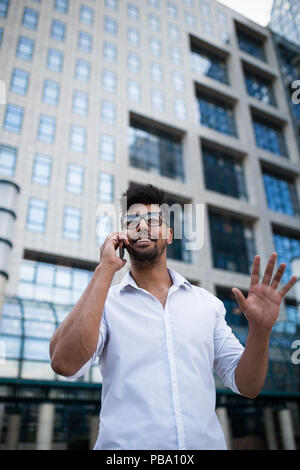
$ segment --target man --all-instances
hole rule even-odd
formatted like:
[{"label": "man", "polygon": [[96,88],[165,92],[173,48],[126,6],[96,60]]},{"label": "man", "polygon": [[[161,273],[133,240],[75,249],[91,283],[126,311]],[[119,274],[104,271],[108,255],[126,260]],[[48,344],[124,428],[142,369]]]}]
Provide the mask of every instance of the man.
[{"label": "man", "polygon": [[[54,371],[69,378],[80,377],[98,359],[103,378],[102,399],[99,434],[94,449],[226,449],[225,439],[215,412],[215,396],[214,369],[232,391],[254,399],[263,387],[268,365],[268,346],[270,334],[279,312],[279,307],[283,297],[296,281],[295,276],[277,292],[278,286],[286,265],[281,263],[271,283],[272,272],[276,261],[276,252],[271,255],[262,280],[259,285],[259,255],[254,258],[249,294],[247,300],[238,288],[233,290],[238,303],[249,323],[249,332],[245,348],[240,344],[225,321],[225,308],[220,300],[203,288],[192,285],[175,271],[167,267],[166,247],[172,243],[173,232],[162,208],[165,202],[163,192],[151,185],[132,185],[127,192],[127,205],[123,220],[123,231],[109,234],[101,248],[100,261],[88,286],[68,316],[55,332],[50,345],[51,364]],[[117,256],[116,251],[123,243],[128,251],[131,267],[119,284],[111,286],[114,274],[124,266],[126,261]]]}]

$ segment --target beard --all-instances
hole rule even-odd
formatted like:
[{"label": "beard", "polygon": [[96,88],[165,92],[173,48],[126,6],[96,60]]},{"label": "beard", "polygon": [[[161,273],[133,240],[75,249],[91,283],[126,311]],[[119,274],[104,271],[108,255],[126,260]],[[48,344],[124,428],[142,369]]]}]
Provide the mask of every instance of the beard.
[{"label": "beard", "polygon": [[154,246],[140,249],[135,247],[135,242],[134,242],[127,248],[130,256],[135,260],[133,261],[142,262],[149,262],[154,263],[163,253],[167,245],[167,241],[165,240],[161,240],[160,244],[158,244],[158,240],[153,240],[154,242]]}]

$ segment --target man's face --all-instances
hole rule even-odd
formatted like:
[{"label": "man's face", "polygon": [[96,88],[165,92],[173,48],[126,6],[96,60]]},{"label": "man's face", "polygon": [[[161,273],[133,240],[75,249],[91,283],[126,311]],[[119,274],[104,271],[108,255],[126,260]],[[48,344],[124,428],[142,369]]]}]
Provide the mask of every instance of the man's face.
[{"label": "man's face", "polygon": [[[146,205],[140,204],[135,204],[130,207],[127,213],[129,223],[127,227],[124,225],[124,230],[127,234],[130,245],[126,247],[130,256],[132,256],[134,260],[141,262],[146,261],[153,261],[157,259],[162,255],[166,248],[166,246],[172,242],[172,229],[168,227],[164,218],[160,215],[157,214],[162,212],[159,205],[153,204]],[[148,222],[142,218],[139,220],[134,218],[140,215],[144,215],[148,217]],[[160,225],[156,225],[159,220]],[[138,220],[138,225],[135,224]]]}]

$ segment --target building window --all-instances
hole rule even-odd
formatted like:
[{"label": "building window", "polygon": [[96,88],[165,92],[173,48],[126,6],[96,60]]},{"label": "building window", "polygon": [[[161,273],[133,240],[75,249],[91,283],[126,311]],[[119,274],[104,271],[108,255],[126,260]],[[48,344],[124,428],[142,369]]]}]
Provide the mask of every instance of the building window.
[{"label": "building window", "polygon": [[54,105],[54,106],[58,105],[59,99],[60,88],[59,83],[55,82],[51,80],[45,80],[44,84],[43,93],[43,102],[44,102],[50,105]]},{"label": "building window", "polygon": [[97,246],[101,246],[104,242],[109,233],[111,233],[113,228],[112,218],[106,215],[102,216],[101,215],[96,217],[96,240]]},{"label": "building window", "polygon": [[142,98],[142,91],[140,83],[137,82],[133,80],[128,80],[128,96],[129,100],[136,102],[141,102]]},{"label": "building window", "polygon": [[207,189],[214,191],[240,199],[247,200],[247,195],[243,169],[242,164],[228,154],[206,146],[202,146],[202,151],[205,180],[205,185]]},{"label": "building window", "polygon": [[238,29],[237,34],[238,43],[240,50],[241,50],[263,61],[267,60],[266,59],[265,55],[264,48],[262,41],[243,31],[239,30]]},{"label": "building window", "polygon": [[0,27],[0,47],[2,45],[3,39],[3,29],[4,28]]},{"label": "building window", "polygon": [[103,55],[105,60],[111,63],[116,63],[117,59],[117,47],[115,44],[108,42],[104,42],[103,49]]},{"label": "building window", "polygon": [[175,71],[173,71],[172,74],[172,83],[174,88],[178,91],[184,91],[184,78],[181,72]]},{"label": "building window", "polygon": [[196,16],[189,12],[185,12],[185,16],[184,14],[185,19],[185,23],[188,27],[193,28],[197,27],[196,26]]},{"label": "building window", "polygon": [[148,5],[149,7],[158,9],[159,7],[159,0],[147,0]]},{"label": "building window", "polygon": [[281,233],[274,233],[273,238],[275,247],[275,251],[276,251],[278,255],[277,264],[285,263],[287,264],[286,269],[283,276],[281,280],[282,283],[287,283],[293,274],[291,264],[292,259],[300,256],[300,240],[299,236],[295,237],[295,236],[288,235]]},{"label": "building window", "polygon": [[282,213],[293,216],[300,216],[300,210],[296,187],[292,179],[282,177],[270,172],[264,170],[263,177],[267,201],[269,209]]},{"label": "building window", "polygon": [[163,81],[163,69],[162,65],[156,62],[152,62],[150,65],[150,76],[153,81],[160,83]]},{"label": "building window", "polygon": [[171,61],[176,65],[181,65],[182,63],[182,54],[180,49],[175,46],[170,46],[169,52]]},{"label": "building window", "polygon": [[63,229],[63,237],[70,240],[80,240],[81,236],[81,210],[77,208],[69,207],[68,206],[64,208]]},{"label": "building window", "polygon": [[47,68],[55,72],[62,72],[63,66],[63,61],[64,57],[62,52],[58,50],[51,48],[49,50],[48,48],[47,64]]},{"label": "building window", "polygon": [[35,155],[33,170],[32,178],[32,182],[38,184],[45,186],[48,186],[50,182],[51,176],[51,167],[52,165],[51,158],[47,156],[39,154]]},{"label": "building window", "polygon": [[288,154],[282,129],[277,126],[258,119],[254,118],[253,122],[255,134],[256,141],[256,145],[260,148],[284,157],[288,157]]},{"label": "building window", "polygon": [[209,212],[210,232],[213,260],[213,264],[215,268],[244,273],[249,275],[255,253],[255,249],[254,234],[251,225],[237,218]]},{"label": "building window", "polygon": [[38,23],[39,15],[38,11],[26,7],[24,10],[24,12],[22,22],[22,26],[26,27],[27,29],[36,30],[37,28]]},{"label": "building window", "polygon": [[48,205],[47,201],[42,200],[35,198],[31,198],[29,202],[28,212],[27,217],[27,224],[26,226],[27,230],[38,233],[44,233],[45,231],[47,215],[47,209]]},{"label": "building window", "polygon": [[160,90],[156,89],[152,89],[151,92],[151,104],[153,109],[157,111],[162,112],[164,111],[165,104],[165,100],[164,93]]},{"label": "building window", "polygon": [[160,30],[160,20],[158,16],[158,15],[151,13],[148,16],[148,24],[151,29],[155,32],[159,32]]},{"label": "building window", "polygon": [[15,105],[8,104],[6,108],[6,112],[4,120],[3,129],[13,133],[20,134],[22,127],[23,120],[24,110],[22,107]]},{"label": "building window", "polygon": [[87,138],[86,134],[86,130],[85,128],[80,126],[73,125],[71,126],[70,135],[70,140],[69,145],[70,149],[76,152],[84,153],[86,150],[86,142]]},{"label": "building window", "polygon": [[210,16],[211,14],[211,9],[209,4],[205,1],[201,1],[200,6],[202,14],[204,14],[206,16]]},{"label": "building window", "polygon": [[103,70],[102,75],[102,87],[107,91],[111,93],[115,93],[116,92],[117,82],[117,78],[116,73],[108,70]]},{"label": "building window", "polygon": [[139,8],[136,6],[130,3],[129,3],[127,7],[127,15],[129,19],[136,22],[139,21],[140,14],[139,13]]},{"label": "building window", "polygon": [[117,35],[118,31],[118,22],[114,19],[110,17],[106,16],[104,18],[104,29],[105,33],[115,36]]},{"label": "building window", "polygon": [[68,13],[68,0],[54,0],[54,10],[55,10],[61,13],[66,14]]},{"label": "building window", "polygon": [[182,148],[180,138],[170,133],[157,129],[153,127],[132,122],[129,131],[129,141],[130,165],[137,168],[171,178],[183,181],[184,177],[182,157]]},{"label": "building window", "polygon": [[38,140],[39,140],[46,143],[53,143],[55,138],[56,123],[56,119],[52,117],[45,115],[41,115],[40,118],[38,132]]},{"label": "building window", "polygon": [[102,202],[108,203],[112,203],[114,200],[114,179],[113,175],[104,172],[100,172],[99,174],[98,183],[98,199]]},{"label": "building window", "polygon": [[20,36],[18,40],[16,55],[20,58],[26,61],[31,61],[33,56],[34,48],[34,40],[30,39],[26,37]]},{"label": "building window", "polygon": [[76,62],[75,67],[75,78],[76,78],[81,81],[86,82],[87,82],[90,80],[91,68],[90,63],[80,59],[79,58]]},{"label": "building window", "polygon": [[87,53],[90,53],[92,50],[92,36],[89,34],[85,32],[79,32],[78,37],[78,48],[83,51]]},{"label": "building window", "polygon": [[128,69],[132,72],[137,74],[140,73],[141,67],[141,61],[140,57],[137,53],[130,51],[128,53],[128,57],[127,61]]},{"label": "building window", "polygon": [[180,33],[179,29],[176,25],[172,24],[169,24],[168,27],[168,32],[169,38],[173,41],[179,41],[180,37]]},{"label": "building window", "polygon": [[5,18],[7,17],[9,6],[10,3],[9,0],[0,0],[0,17]]},{"label": "building window", "polygon": [[215,98],[210,98],[200,92],[197,96],[198,107],[200,118],[200,124],[218,131],[231,136],[237,137],[237,134],[233,109],[232,105],[227,104],[219,99]]},{"label": "building window", "polygon": [[136,46],[136,47],[140,45],[140,32],[136,29],[132,27],[129,27],[127,30],[127,35],[128,43],[131,45]]},{"label": "building window", "polygon": [[77,91],[76,89],[73,93],[72,110],[75,113],[82,116],[87,116],[89,103],[88,104],[89,98],[88,93],[81,91]]},{"label": "building window", "polygon": [[105,7],[110,10],[115,12],[118,11],[118,0],[105,0]]},{"label": "building window", "polygon": [[150,37],[149,42],[149,48],[151,53],[156,56],[161,56],[162,52],[162,46],[161,42],[158,38],[152,37]]},{"label": "building window", "polygon": [[[219,299],[223,302],[226,312],[225,321],[231,326],[246,328],[248,328],[248,322],[246,318],[243,314],[237,303],[235,296],[231,290],[232,289],[220,288],[218,287],[216,290],[216,294]],[[243,293],[245,296],[247,299],[247,294]]]},{"label": "building window", "polygon": [[12,74],[10,87],[10,91],[24,96],[27,94],[29,82],[29,72],[19,69],[15,68]]},{"label": "building window", "polygon": [[100,155],[101,159],[106,161],[113,162],[115,159],[115,141],[114,137],[106,134],[102,134],[100,137],[100,148],[99,146]]},{"label": "building window", "polygon": [[[174,236],[171,244],[167,246],[167,258],[169,258],[190,263],[191,261],[191,251],[185,248],[188,241],[185,235],[185,226],[186,218],[184,212],[184,202],[181,202],[176,196],[176,199],[169,197],[167,197],[166,203],[171,207],[175,204],[181,206],[180,210],[170,211],[170,226],[173,230]],[[178,234],[182,236],[178,237]]]},{"label": "building window", "polygon": [[112,125],[115,124],[116,118],[116,108],[115,104],[106,100],[102,100],[101,111],[101,118],[104,123]]},{"label": "building window", "polygon": [[177,10],[177,6],[173,3],[171,2],[167,2],[167,15],[172,18],[175,19],[176,19],[178,14]]},{"label": "building window", "polygon": [[[60,323],[69,311],[69,306],[77,301],[92,278],[93,271],[78,269],[47,263],[28,260],[23,260],[21,264],[20,275],[20,279],[18,289],[18,295],[22,298],[29,298],[46,301],[68,306],[67,312],[64,308],[57,308],[56,312]],[[40,320],[41,310],[41,306],[38,306],[37,318]],[[49,321],[50,312],[46,311],[46,317]]]},{"label": "building window", "polygon": [[75,164],[68,164],[67,171],[66,188],[68,192],[79,195],[83,193],[84,172],[84,168],[82,166]]},{"label": "building window", "polygon": [[4,145],[0,145],[0,173],[1,175],[10,176],[14,176],[17,156],[17,150],[16,148]]},{"label": "building window", "polygon": [[253,97],[267,104],[271,105],[276,106],[276,102],[271,81],[260,76],[254,73],[249,70],[245,70],[245,81],[248,94]]},{"label": "building window", "polygon": [[80,21],[85,24],[90,26],[93,25],[94,21],[94,10],[91,8],[87,6],[83,5],[81,5],[80,10]]},{"label": "building window", "polygon": [[183,120],[187,119],[187,110],[185,102],[182,99],[176,98],[174,100],[174,110],[175,116],[179,119]]},{"label": "building window", "polygon": [[66,24],[58,20],[53,20],[52,22],[51,31],[50,33],[51,37],[59,41],[63,42],[65,40],[66,30]]},{"label": "building window", "polygon": [[207,51],[204,49],[192,43],[191,48],[191,66],[192,72],[200,75],[204,75],[221,82],[227,84],[229,84],[227,67],[226,60],[215,54]]}]

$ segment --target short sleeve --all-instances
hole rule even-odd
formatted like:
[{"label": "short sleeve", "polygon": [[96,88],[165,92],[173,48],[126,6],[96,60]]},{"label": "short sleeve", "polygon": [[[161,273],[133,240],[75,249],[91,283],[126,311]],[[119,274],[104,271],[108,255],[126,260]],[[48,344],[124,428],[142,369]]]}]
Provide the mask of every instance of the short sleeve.
[{"label": "short sleeve", "polygon": [[69,380],[73,380],[79,378],[85,374],[89,369],[100,357],[103,351],[105,344],[107,336],[108,327],[107,326],[106,315],[106,311],[105,307],[104,307],[101,321],[99,331],[99,335],[97,347],[94,353],[90,359],[84,364],[82,366],[74,375],[66,377]]},{"label": "short sleeve", "polygon": [[244,347],[233,333],[225,319],[226,310],[222,301],[215,297],[216,313],[216,323],[214,333],[214,369],[223,381],[224,385],[229,388],[235,393],[240,394],[235,381],[235,370],[240,358],[244,351]]}]

